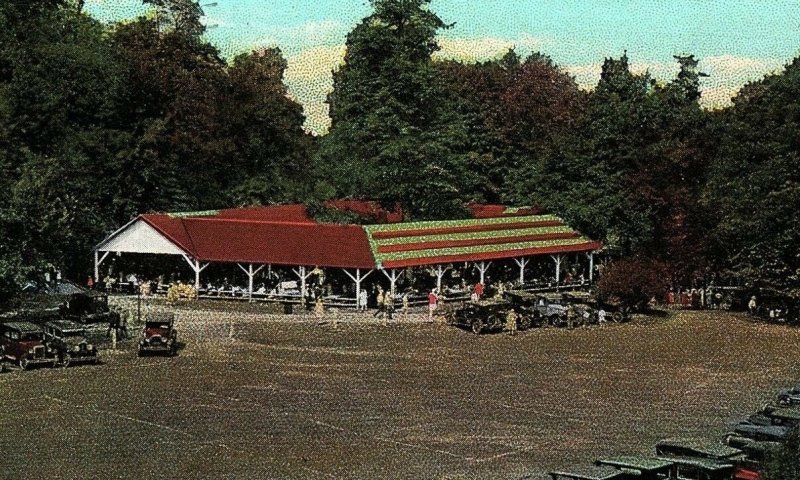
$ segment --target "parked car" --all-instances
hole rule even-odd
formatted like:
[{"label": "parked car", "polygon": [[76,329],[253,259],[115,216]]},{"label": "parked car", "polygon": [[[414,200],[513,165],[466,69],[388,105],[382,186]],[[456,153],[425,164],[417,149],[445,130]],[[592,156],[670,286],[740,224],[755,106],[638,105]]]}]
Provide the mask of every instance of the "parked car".
[{"label": "parked car", "polygon": [[156,313],[147,317],[142,332],[138,353],[140,356],[149,353],[165,353],[173,356],[177,354],[177,332],[174,326],[174,313]]},{"label": "parked car", "polygon": [[489,301],[473,302],[469,302],[449,310],[445,314],[448,324],[456,326],[470,328],[474,334],[478,334],[496,331],[502,331],[506,324],[508,312],[514,309],[509,302],[490,300]]},{"label": "parked car", "polygon": [[536,297],[536,302],[534,307],[538,316],[551,325],[556,326],[565,326],[567,323],[567,306],[561,294],[538,294]]},{"label": "parked car", "polygon": [[552,471],[549,474],[553,480],[629,480],[635,478],[635,476],[610,466],[576,466],[571,468],[567,471]]},{"label": "parked car", "polygon": [[760,411],[759,413],[771,419],[771,424],[792,427],[800,427],[800,406],[796,405],[787,406],[765,405]]},{"label": "parked car", "polygon": [[684,457],[680,456],[658,457],[623,456],[596,460],[597,465],[611,466],[630,475],[630,478],[645,480],[678,479],[695,480],[732,480],[735,468],[732,462],[698,457]]},{"label": "parked car", "polygon": [[54,365],[56,360],[53,352],[43,343],[43,330],[32,322],[19,322],[8,322],[0,325],[0,343],[3,347],[3,355],[5,359],[17,363],[23,370],[35,365]]},{"label": "parked car", "polygon": [[800,383],[799,383],[789,388],[784,389],[779,392],[776,399],[779,405],[800,405]]},{"label": "parked car", "polygon": [[[690,458],[710,460],[719,464],[730,464],[734,466],[733,471],[729,472],[725,469],[718,470],[727,478],[734,480],[761,480],[761,468],[758,462],[753,460],[745,451],[719,443],[700,442],[683,439],[665,439],[658,442],[655,448],[657,456],[664,458]],[[699,473],[693,476],[688,475],[692,472],[683,471],[684,476],[692,478],[703,478]],[[708,477],[713,478],[713,470]]]},{"label": "parked car", "polygon": [[755,441],[762,442],[770,442],[781,443],[786,440],[791,430],[789,427],[773,425],[769,424],[765,425],[753,423],[750,418],[735,425],[724,437],[724,443],[735,448],[742,448],[743,445],[747,445]]},{"label": "parked car", "polygon": [[649,480],[664,479],[668,478],[674,466],[673,462],[669,460],[657,458],[641,456],[620,456],[616,457],[603,458],[596,460],[595,464],[602,466],[610,466],[624,472],[631,474],[635,478],[643,480]]},{"label": "parked car", "polygon": [[522,330],[534,327],[540,327],[544,325],[545,319],[537,308],[538,295],[519,290],[509,290],[504,293],[504,297],[511,305],[517,315],[518,321],[518,329]]},{"label": "parked car", "polygon": [[120,314],[110,309],[106,295],[83,292],[71,294],[67,300],[59,306],[59,313],[63,319],[86,324],[93,323],[119,324]]},{"label": "parked car", "polygon": [[46,323],[44,327],[44,341],[48,348],[53,352],[61,365],[65,367],[73,363],[97,363],[99,360],[97,348],[87,340],[85,327],[75,322],[67,320],[59,320]]}]

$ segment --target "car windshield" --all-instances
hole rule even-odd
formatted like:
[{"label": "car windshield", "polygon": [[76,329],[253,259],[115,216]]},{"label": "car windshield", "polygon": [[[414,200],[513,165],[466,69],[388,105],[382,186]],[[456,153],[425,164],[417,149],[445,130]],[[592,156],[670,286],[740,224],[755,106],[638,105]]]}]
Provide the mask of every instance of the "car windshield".
[{"label": "car windshield", "polygon": [[168,329],[169,327],[169,323],[165,322],[148,322],[145,326],[149,329]]},{"label": "car windshield", "polygon": [[39,332],[23,332],[20,337],[21,342],[22,341],[34,341],[41,340],[43,335]]}]

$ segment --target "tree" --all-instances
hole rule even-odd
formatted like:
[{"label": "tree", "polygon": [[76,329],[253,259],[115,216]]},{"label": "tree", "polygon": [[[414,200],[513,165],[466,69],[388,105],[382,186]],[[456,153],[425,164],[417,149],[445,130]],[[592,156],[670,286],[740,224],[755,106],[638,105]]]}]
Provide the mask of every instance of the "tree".
[{"label": "tree", "polygon": [[734,107],[718,114],[715,119],[716,138],[719,144],[703,200],[704,206],[715,213],[712,232],[717,265],[728,279],[753,284],[757,283],[796,294],[800,291],[800,258],[796,249],[800,241],[800,215],[796,207],[800,202],[800,146],[796,132],[800,127],[800,59],[795,59],[780,73],[767,76],[762,80],[745,86],[734,99]]},{"label": "tree", "polygon": [[601,299],[618,299],[624,306],[642,309],[646,306],[651,298],[660,298],[669,286],[669,278],[667,274],[667,267],[664,263],[644,257],[631,257],[623,259],[619,259],[603,266],[598,284],[598,294]]},{"label": "tree", "polygon": [[446,26],[441,19],[427,8],[428,0],[371,0],[375,12],[349,32],[344,65],[334,75],[334,89],[329,99],[332,124],[329,134],[322,139],[316,164],[320,177],[334,184],[338,195],[376,199],[389,208],[399,205],[409,217],[419,219],[464,216],[460,186],[470,179],[469,154],[460,147],[467,143],[466,132],[454,111],[444,98],[440,77],[431,60],[431,54],[438,49],[435,39],[436,32]]},{"label": "tree", "polygon": [[308,180],[311,167],[309,158],[313,144],[311,137],[303,131],[304,118],[301,105],[289,98],[283,79],[287,64],[279,49],[266,49],[236,56],[228,70],[230,81],[229,93],[223,113],[226,125],[227,137],[231,139],[233,150],[232,154],[237,160],[236,177],[232,179],[232,197],[235,204],[263,204],[285,201],[299,201],[306,196],[309,188]]}]

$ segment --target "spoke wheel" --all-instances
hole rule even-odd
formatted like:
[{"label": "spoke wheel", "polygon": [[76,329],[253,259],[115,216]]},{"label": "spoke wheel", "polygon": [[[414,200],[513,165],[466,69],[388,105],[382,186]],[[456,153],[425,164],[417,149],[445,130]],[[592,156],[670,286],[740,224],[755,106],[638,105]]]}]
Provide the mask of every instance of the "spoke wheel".
[{"label": "spoke wheel", "polygon": [[482,333],[482,332],[484,328],[484,324],[483,320],[479,319],[476,319],[472,321],[471,326],[472,332],[477,335],[478,334]]}]

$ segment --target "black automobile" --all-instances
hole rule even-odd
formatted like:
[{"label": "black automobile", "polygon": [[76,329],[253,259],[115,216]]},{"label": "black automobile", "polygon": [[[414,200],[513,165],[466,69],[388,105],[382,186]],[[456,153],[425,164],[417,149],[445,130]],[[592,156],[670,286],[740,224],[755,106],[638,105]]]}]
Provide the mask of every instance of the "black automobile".
[{"label": "black automobile", "polygon": [[78,323],[66,320],[50,321],[44,325],[44,341],[48,348],[55,354],[59,364],[65,367],[73,363],[98,363],[99,359],[98,354],[97,347],[86,339],[86,328]]},{"label": "black automobile", "polygon": [[780,405],[800,405],[800,383],[786,389],[781,390],[777,395],[776,401]]},{"label": "black automobile", "polygon": [[741,448],[754,442],[763,442],[780,443],[785,442],[791,432],[791,428],[784,426],[772,425],[771,423],[764,425],[759,416],[752,416],[747,419],[733,426],[732,430],[724,436],[724,443],[735,448]]},{"label": "black automobile", "polygon": [[177,353],[177,332],[174,326],[175,318],[173,313],[154,313],[147,317],[143,328],[138,352],[139,356],[151,353],[158,353],[167,354],[174,357]]},{"label": "black automobile", "polygon": [[522,330],[534,327],[540,327],[544,325],[546,320],[537,307],[537,301],[539,296],[535,294],[519,290],[509,290],[504,293],[504,298],[509,302],[511,307],[517,315],[517,319],[518,329]]},{"label": "black automobile", "polygon": [[469,328],[473,333],[477,334],[500,331],[504,329],[507,321],[509,312],[513,312],[513,307],[507,302],[503,301],[489,300],[491,301],[473,302],[468,302],[460,306],[448,310],[445,314],[448,324],[457,326]]},{"label": "black automobile", "polygon": [[120,320],[120,314],[110,309],[107,296],[106,295],[83,292],[71,294],[67,300],[59,306],[59,313],[63,319],[86,324],[91,323],[101,323],[118,325]]}]

